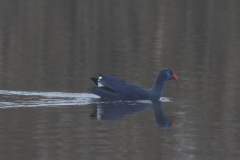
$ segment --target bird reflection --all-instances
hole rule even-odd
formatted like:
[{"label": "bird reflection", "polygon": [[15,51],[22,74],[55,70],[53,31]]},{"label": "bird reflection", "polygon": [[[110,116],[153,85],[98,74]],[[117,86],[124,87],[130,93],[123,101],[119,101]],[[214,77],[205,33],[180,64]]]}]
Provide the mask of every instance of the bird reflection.
[{"label": "bird reflection", "polygon": [[175,125],[176,121],[177,121],[177,117],[175,117],[171,118],[171,119],[167,117],[167,115],[163,112],[161,104],[161,101],[153,101],[151,105],[151,109],[154,111],[156,123],[157,123],[159,127],[170,127],[174,125]]},{"label": "bird reflection", "polygon": [[96,118],[100,121],[109,120],[115,120],[126,115],[129,115],[137,113],[147,109],[151,109],[154,112],[155,116],[156,123],[157,123],[159,127],[170,127],[174,125],[175,125],[177,119],[176,117],[170,118],[163,112],[162,107],[161,101],[156,101],[132,102],[123,102],[111,101],[113,102],[103,103],[97,104],[94,108],[94,112],[90,115],[92,118]]}]

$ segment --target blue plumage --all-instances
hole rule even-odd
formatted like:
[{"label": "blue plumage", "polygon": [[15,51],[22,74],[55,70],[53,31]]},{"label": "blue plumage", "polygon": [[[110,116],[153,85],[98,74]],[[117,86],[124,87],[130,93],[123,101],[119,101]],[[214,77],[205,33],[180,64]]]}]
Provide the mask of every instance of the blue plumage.
[{"label": "blue plumage", "polygon": [[162,94],[163,89],[165,82],[171,79],[178,80],[178,78],[175,73],[170,70],[171,69],[163,69],[161,70],[160,70],[155,84],[152,88],[148,89],[145,89],[134,84],[125,81],[116,77],[105,75],[100,75],[98,79],[99,80],[95,80],[98,78],[91,78],[98,87],[96,87],[88,88],[89,91],[101,97],[102,98],[112,99],[121,100],[155,100],[160,98]]}]

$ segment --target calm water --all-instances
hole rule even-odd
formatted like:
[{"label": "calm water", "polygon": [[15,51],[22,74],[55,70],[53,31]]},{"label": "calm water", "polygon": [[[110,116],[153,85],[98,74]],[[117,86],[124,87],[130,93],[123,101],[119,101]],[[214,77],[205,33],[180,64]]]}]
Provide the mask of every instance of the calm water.
[{"label": "calm water", "polygon": [[[6,1],[0,0],[0,140],[0,159],[57,159],[90,159],[94,160],[119,159],[176,159],[185,160],[240,159],[240,106],[240,62],[240,1],[162,1],[127,0],[117,1],[106,0],[102,1],[69,0],[54,2],[38,0],[30,1],[10,0]],[[152,87],[159,69],[168,67],[172,69],[178,76],[180,81],[170,81],[166,84],[161,101],[115,101],[101,100],[85,90],[94,85],[90,80],[91,76],[96,76],[100,73],[113,75],[147,88]]]}]

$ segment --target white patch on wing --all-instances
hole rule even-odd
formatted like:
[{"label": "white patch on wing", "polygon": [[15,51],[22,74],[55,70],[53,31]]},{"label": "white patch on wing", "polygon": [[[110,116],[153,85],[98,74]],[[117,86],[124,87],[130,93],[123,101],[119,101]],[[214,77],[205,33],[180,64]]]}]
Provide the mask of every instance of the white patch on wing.
[{"label": "white patch on wing", "polygon": [[100,81],[102,79],[104,79],[100,76],[99,75],[98,82],[98,87],[103,87],[105,86],[101,84]]}]

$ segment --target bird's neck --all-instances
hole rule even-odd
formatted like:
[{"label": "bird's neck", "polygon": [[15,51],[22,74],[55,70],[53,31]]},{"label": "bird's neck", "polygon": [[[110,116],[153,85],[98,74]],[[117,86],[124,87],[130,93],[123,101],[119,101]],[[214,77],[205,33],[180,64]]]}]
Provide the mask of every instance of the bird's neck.
[{"label": "bird's neck", "polygon": [[151,95],[157,99],[159,99],[161,97],[165,83],[166,82],[164,78],[164,76],[163,78],[160,74],[157,78],[157,79],[154,85],[150,90],[151,90]]}]

